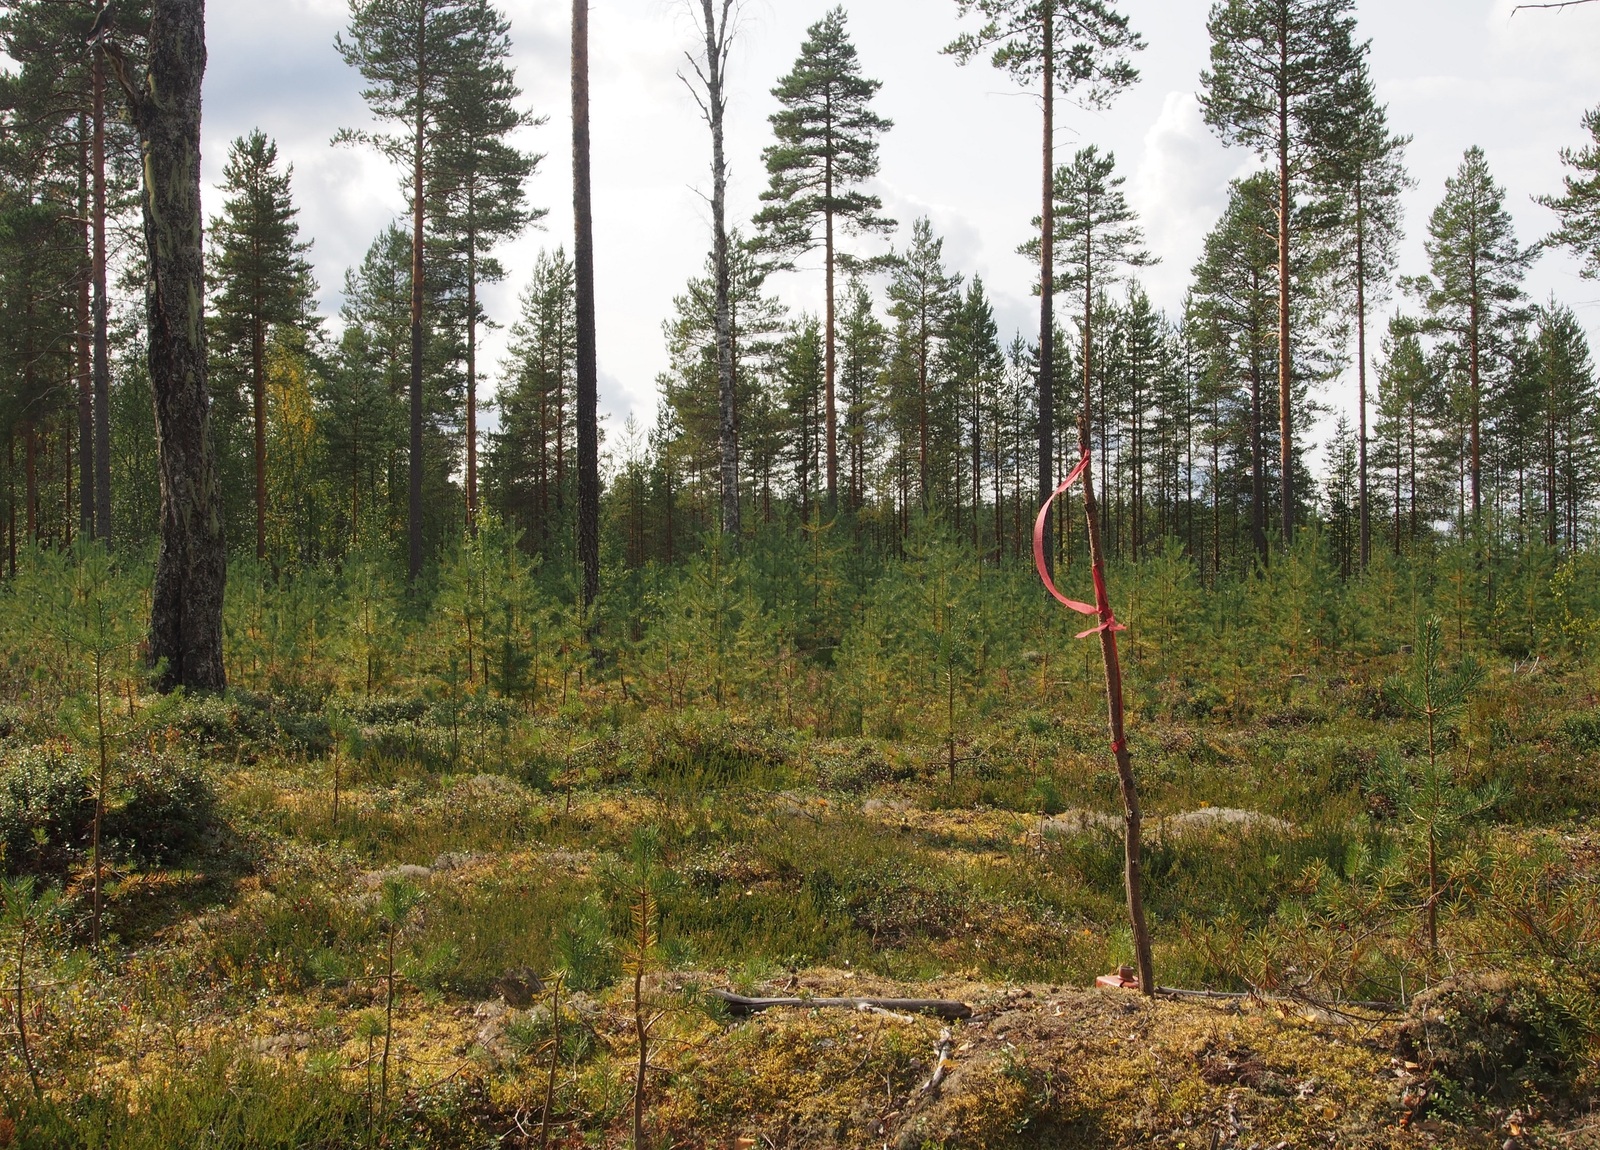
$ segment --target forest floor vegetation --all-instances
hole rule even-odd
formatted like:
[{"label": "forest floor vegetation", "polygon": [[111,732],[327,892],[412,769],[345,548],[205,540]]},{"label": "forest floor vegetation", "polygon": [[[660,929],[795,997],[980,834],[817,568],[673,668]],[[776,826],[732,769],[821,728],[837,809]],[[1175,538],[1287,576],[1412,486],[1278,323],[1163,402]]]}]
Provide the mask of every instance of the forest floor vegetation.
[{"label": "forest floor vegetation", "polygon": [[[62,718],[87,713],[74,651],[13,643],[0,724],[0,1148],[628,1146],[637,1109],[645,1143],[666,1146],[1203,1148],[1600,1146],[1600,676],[1579,649],[1528,656],[1428,642],[1421,634],[1250,655],[1231,638],[1210,669],[1164,663],[1153,642],[1130,660],[1132,741],[1147,818],[1146,891],[1160,984],[1202,994],[1144,998],[1094,981],[1130,961],[1116,779],[1097,716],[1095,667],[1072,645],[971,672],[954,726],[948,683],[905,680],[877,718],[836,723],[842,669],[792,668],[714,699],[715,668],[702,661],[549,662],[525,695],[422,676],[363,685],[281,673],[291,658],[235,640],[236,689],[226,697],[157,699],[132,669],[108,675],[109,789],[96,792],[98,732]],[[796,997],[931,997],[971,1004],[960,1022],[883,1010],[788,1009],[734,1018],[712,989]],[[1432,727],[1404,707],[1408,681],[1433,689],[1452,674],[1469,697]],[[93,946],[90,834],[99,813],[104,842],[100,947]]]}]

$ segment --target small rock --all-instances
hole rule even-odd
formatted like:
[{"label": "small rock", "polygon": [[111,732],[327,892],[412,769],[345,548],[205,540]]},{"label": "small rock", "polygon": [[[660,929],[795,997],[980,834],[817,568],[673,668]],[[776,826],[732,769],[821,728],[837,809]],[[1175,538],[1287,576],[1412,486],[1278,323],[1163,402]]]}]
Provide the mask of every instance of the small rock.
[{"label": "small rock", "polygon": [[1060,836],[1074,836],[1101,830],[1119,830],[1122,826],[1122,819],[1108,814],[1080,809],[1070,809],[1044,821],[1042,829],[1045,834]]},{"label": "small rock", "polygon": [[1157,820],[1152,828],[1152,839],[1169,835],[1175,837],[1198,832],[1216,832],[1226,830],[1242,833],[1253,831],[1289,832],[1292,826],[1283,820],[1257,811],[1224,807],[1203,807],[1195,810],[1182,812]]},{"label": "small rock", "polygon": [[434,871],[429,867],[412,864],[403,864],[386,870],[366,872],[362,877],[361,881],[367,888],[376,889],[389,879],[397,879],[413,883],[422,882],[432,877]]},{"label": "small rock", "polygon": [[545,985],[537,973],[525,966],[509,971],[493,984],[493,989],[498,993],[508,1006],[519,1008],[530,1006],[536,997],[544,993]]},{"label": "small rock", "polygon": [[879,816],[903,814],[911,809],[911,805],[908,801],[901,799],[884,799],[874,798],[864,801],[861,807],[862,813],[869,816]]}]

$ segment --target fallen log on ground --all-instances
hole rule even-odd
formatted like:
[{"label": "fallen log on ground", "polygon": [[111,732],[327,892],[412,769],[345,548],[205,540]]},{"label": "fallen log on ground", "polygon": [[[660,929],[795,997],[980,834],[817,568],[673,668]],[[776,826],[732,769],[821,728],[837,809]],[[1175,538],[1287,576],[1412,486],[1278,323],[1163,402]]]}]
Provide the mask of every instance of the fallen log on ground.
[{"label": "fallen log on ground", "polygon": [[707,992],[725,1003],[734,1015],[747,1015],[775,1008],[841,1008],[859,1010],[876,1010],[931,1014],[947,1019],[966,1019],[972,1016],[973,1008],[966,1003],[950,1000],[852,997],[848,998],[789,997],[771,998],[753,998],[713,988]]}]

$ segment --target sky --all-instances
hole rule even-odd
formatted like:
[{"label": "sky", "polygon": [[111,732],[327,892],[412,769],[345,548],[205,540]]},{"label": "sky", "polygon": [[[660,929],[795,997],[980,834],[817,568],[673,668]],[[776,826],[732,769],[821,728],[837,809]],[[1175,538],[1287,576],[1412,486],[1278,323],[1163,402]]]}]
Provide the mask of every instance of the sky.
[{"label": "sky", "polygon": [[[1600,103],[1600,2],[1561,11],[1513,11],[1515,0],[1357,0],[1360,35],[1372,39],[1371,68],[1393,131],[1415,137],[1406,157],[1417,186],[1406,197],[1407,229],[1400,274],[1424,273],[1426,220],[1469,145],[1483,147],[1524,244],[1546,235],[1554,217],[1532,197],[1561,190],[1560,148],[1583,145],[1582,114]],[[662,325],[689,276],[700,274],[710,243],[710,135],[681,76],[695,38],[684,0],[594,0],[590,33],[600,406],[616,428],[631,414],[649,426],[657,405],[655,380],[667,363]],[[1005,340],[1017,331],[1038,335],[1029,263],[1015,253],[1038,210],[1041,117],[1038,100],[981,60],[963,67],[939,50],[966,28],[954,0],[845,0],[864,74],[884,82],[875,107],[895,124],[882,141],[880,177],[869,186],[901,226],[893,243],[907,243],[912,220],[925,215],[942,238],[947,268],[984,279]],[[228,142],[256,127],[275,138],[294,171],[303,237],[311,239],[324,312],[337,313],[344,277],[385,225],[407,213],[401,173],[373,153],[329,143],[339,128],[371,126],[357,74],[338,56],[333,39],[348,23],[347,0],[210,0],[204,138],[207,211],[216,211]],[[1121,0],[1148,47],[1135,58],[1142,79],[1106,110],[1058,109],[1057,163],[1088,143],[1113,152],[1158,264],[1140,274],[1156,305],[1176,314],[1204,240],[1224,208],[1229,180],[1255,169],[1252,155],[1223,147],[1203,122],[1195,93],[1208,58],[1207,0]],[[561,0],[500,0],[511,22],[514,60],[526,108],[548,121],[522,133],[519,146],[546,154],[528,188],[530,203],[549,210],[542,226],[499,250],[509,277],[484,292],[484,307],[501,329],[486,334],[487,392],[492,390],[518,300],[540,248],[572,245],[569,67],[570,5]],[[767,182],[759,153],[771,141],[772,86],[792,65],[807,30],[838,0],[743,0],[730,68],[727,150],[730,166],[730,223],[748,221]],[[1537,303],[1554,297],[1573,307],[1600,348],[1600,282],[1580,279],[1574,259],[1549,251],[1537,261],[1525,286]],[[819,261],[773,279],[771,287],[793,310],[821,311],[823,288]],[[1335,413],[1355,409],[1353,377],[1331,383],[1321,398]],[[1375,331],[1395,304],[1375,306]]]}]

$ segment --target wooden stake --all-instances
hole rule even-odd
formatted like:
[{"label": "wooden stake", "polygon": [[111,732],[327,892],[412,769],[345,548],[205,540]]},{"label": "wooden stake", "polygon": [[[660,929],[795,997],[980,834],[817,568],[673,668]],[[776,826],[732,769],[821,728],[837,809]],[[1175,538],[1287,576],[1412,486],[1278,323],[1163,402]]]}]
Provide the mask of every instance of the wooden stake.
[{"label": "wooden stake", "polygon": [[[1101,628],[1100,639],[1105,674],[1109,726],[1124,806],[1125,830],[1125,882],[1128,911],[1133,938],[1141,993],[1147,996],[1154,994],[1155,982],[1150,938],[1142,901],[1142,816],[1125,733],[1122,679],[1115,633],[1110,625],[1114,620],[1105,584],[1104,566],[1092,470],[1085,467],[1082,477],[1090,559]],[[1084,455],[1089,454],[1090,432],[1087,392],[1085,411],[1079,422],[1080,448]]]}]

